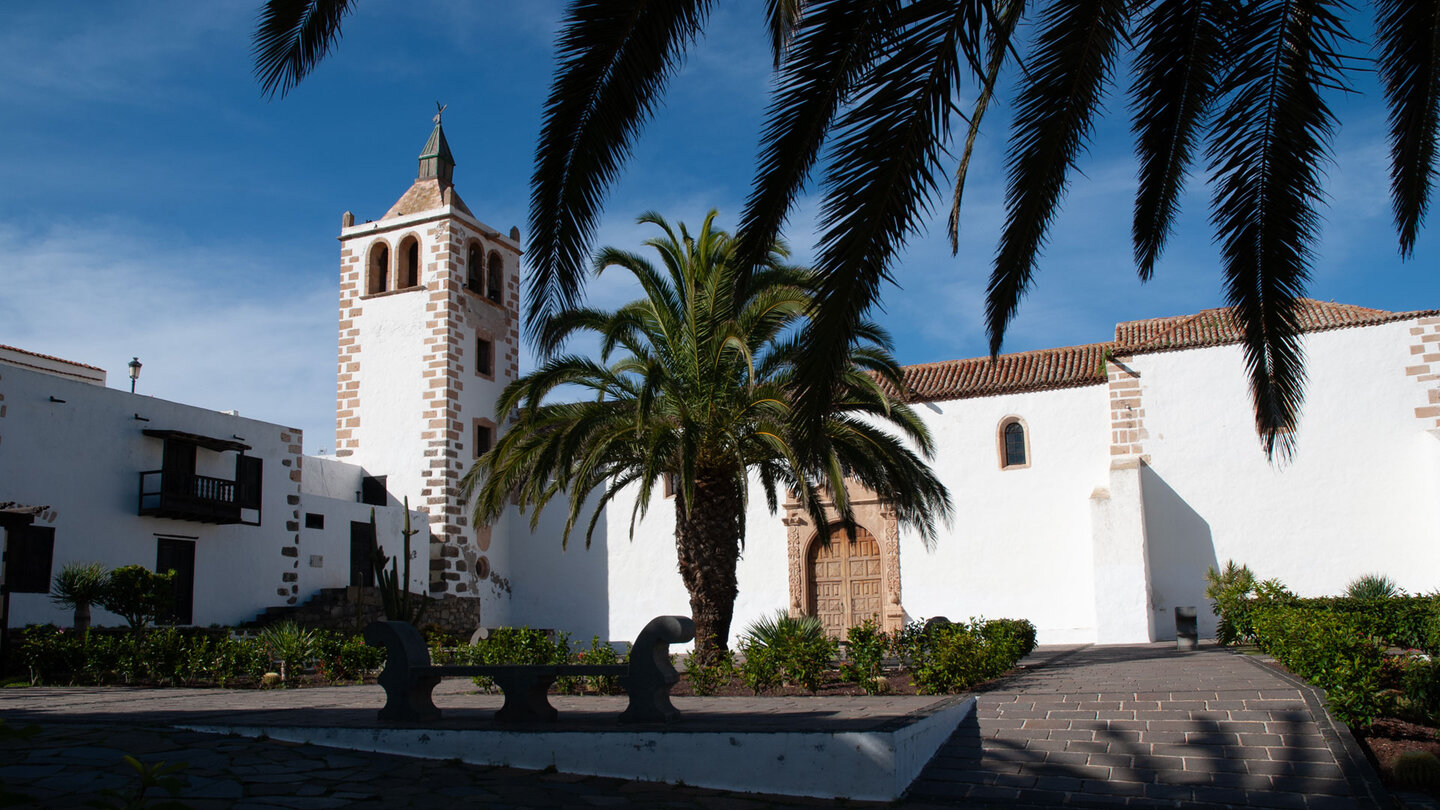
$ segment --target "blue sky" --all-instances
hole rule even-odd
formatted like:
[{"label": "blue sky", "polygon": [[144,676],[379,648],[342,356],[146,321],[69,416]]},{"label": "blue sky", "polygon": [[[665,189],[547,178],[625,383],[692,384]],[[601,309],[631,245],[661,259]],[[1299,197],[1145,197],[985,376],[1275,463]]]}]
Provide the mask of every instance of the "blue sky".
[{"label": "blue sky", "polygon": [[[153,2],[0,5],[0,266],[0,342],[105,367],[113,387],[124,387],[130,356],[143,360],[140,392],[303,428],[307,453],[332,448],[338,234],[341,212],[376,218],[409,186],[437,99],[448,104],[445,129],[457,159],[456,187],[480,219],[502,230],[525,225],[533,144],[548,87],[560,1],[365,0],[346,22],[340,48],[286,100],[265,101],[250,74],[249,39],[258,3]],[[1130,259],[1128,227],[1135,172],[1121,94],[1111,93],[1106,119],[1072,184],[1031,293],[1006,339],[1007,352],[1108,340],[1117,321],[1180,314],[1223,304],[1216,252],[1208,234],[1208,191],[1196,178],[1186,199],[1180,227],[1152,283],[1140,285]],[[708,36],[695,47],[607,204],[600,242],[634,248],[648,234],[632,222],[645,209],[697,223],[711,207],[731,226],[747,191],[771,73],[758,0],[718,3]],[[1359,93],[1336,101],[1342,124],[1327,182],[1330,198],[1310,292],[1315,297],[1399,311],[1440,306],[1435,227],[1422,233],[1414,259],[1399,261],[1388,207],[1384,113],[1371,75],[1353,77]],[[984,354],[983,291],[1002,215],[1004,137],[1011,110],[993,107],[972,168],[959,257],[951,257],[944,233],[948,188],[928,231],[911,241],[877,317],[893,331],[902,363],[928,362]],[[815,199],[805,199],[793,215],[789,235],[800,261],[812,256]],[[591,288],[594,301],[613,305],[632,291],[609,279]]]}]

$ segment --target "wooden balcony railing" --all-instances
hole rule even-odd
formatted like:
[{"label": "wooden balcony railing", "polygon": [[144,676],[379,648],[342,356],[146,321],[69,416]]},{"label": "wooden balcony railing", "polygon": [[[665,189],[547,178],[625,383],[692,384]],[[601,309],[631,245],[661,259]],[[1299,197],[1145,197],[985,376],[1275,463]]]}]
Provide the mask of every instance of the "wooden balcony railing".
[{"label": "wooden balcony railing", "polygon": [[139,515],[154,516],[211,523],[240,523],[240,509],[236,501],[236,485],[234,481],[207,476],[170,473],[160,470],[140,472]]}]

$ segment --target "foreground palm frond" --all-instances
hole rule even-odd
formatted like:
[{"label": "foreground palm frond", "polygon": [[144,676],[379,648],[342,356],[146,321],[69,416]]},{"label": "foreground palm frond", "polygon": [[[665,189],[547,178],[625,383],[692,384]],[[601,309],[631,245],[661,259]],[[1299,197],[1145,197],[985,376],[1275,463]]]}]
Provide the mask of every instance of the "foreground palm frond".
[{"label": "foreground palm frond", "polygon": [[[1337,125],[1324,99],[1345,86],[1346,49],[1365,54],[1348,31],[1362,30],[1346,0],[765,0],[763,23],[778,72],[759,147],[755,177],[741,219],[736,263],[742,276],[761,265],[817,165],[823,167],[817,293],[803,341],[799,397],[791,414],[801,454],[824,455],[823,422],[831,412],[853,338],[893,274],[896,258],[934,203],[957,98],[975,95],[953,191],[949,232],[959,233],[964,180],[979,128],[1008,64],[1016,66],[1015,125],[1010,137],[1005,221],[991,275],[987,307],[990,348],[996,353],[1042,259],[1046,239],[1126,49],[1134,51],[1129,97],[1140,172],[1131,228],[1140,278],[1148,280],[1161,260],[1195,156],[1204,149],[1212,182],[1212,227],[1223,249],[1223,285],[1240,327],[1261,443],[1271,459],[1294,451],[1289,435],[1304,397],[1304,368],[1296,326],[1318,232],[1321,176]],[[578,305],[602,204],[677,67],[709,21],[709,0],[572,0],[559,36],[557,66],[536,151],[528,257],[533,281],[527,333],[544,354],[557,350],[543,335],[548,316]],[[1440,116],[1440,0],[1370,0],[1375,18],[1373,44],[1389,112],[1391,198],[1401,255],[1411,255],[1434,188]],[[269,0],[256,36],[256,73],[267,93],[288,91],[326,54],[350,5],[344,0]],[[1024,55],[1015,50],[1028,21],[1038,30]]]}]

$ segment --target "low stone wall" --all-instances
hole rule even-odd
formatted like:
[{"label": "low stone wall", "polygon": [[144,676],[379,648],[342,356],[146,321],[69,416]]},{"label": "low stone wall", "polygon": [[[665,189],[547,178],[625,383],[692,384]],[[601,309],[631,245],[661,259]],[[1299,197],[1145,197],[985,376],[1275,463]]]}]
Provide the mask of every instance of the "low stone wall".
[{"label": "low stone wall", "polygon": [[[303,626],[342,632],[357,632],[370,622],[383,617],[383,604],[379,589],[371,586],[323,589],[301,605],[279,609],[271,608],[256,622],[262,626],[290,619]],[[433,625],[463,640],[468,640],[478,625],[478,605],[476,599],[449,595],[430,598],[428,607],[420,622],[422,630]]]}]

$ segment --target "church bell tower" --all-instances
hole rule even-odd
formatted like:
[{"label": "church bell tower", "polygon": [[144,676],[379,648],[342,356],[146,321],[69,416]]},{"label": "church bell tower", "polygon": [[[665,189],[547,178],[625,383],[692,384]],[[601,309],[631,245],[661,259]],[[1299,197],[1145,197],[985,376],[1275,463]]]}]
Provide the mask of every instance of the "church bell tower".
[{"label": "church bell tower", "polygon": [[478,220],[453,187],[455,162],[437,113],[412,185],[380,219],[359,224],[346,212],[341,233],[336,455],[376,476],[383,475],[390,498],[409,497],[411,508],[428,512],[431,535],[430,592],[480,598],[482,615],[508,602],[506,548],[492,541],[490,526],[472,526],[459,482],[476,457],[490,447],[502,422],[493,411],[500,391],[518,375],[519,327],[519,230],[513,227],[506,236]]}]

